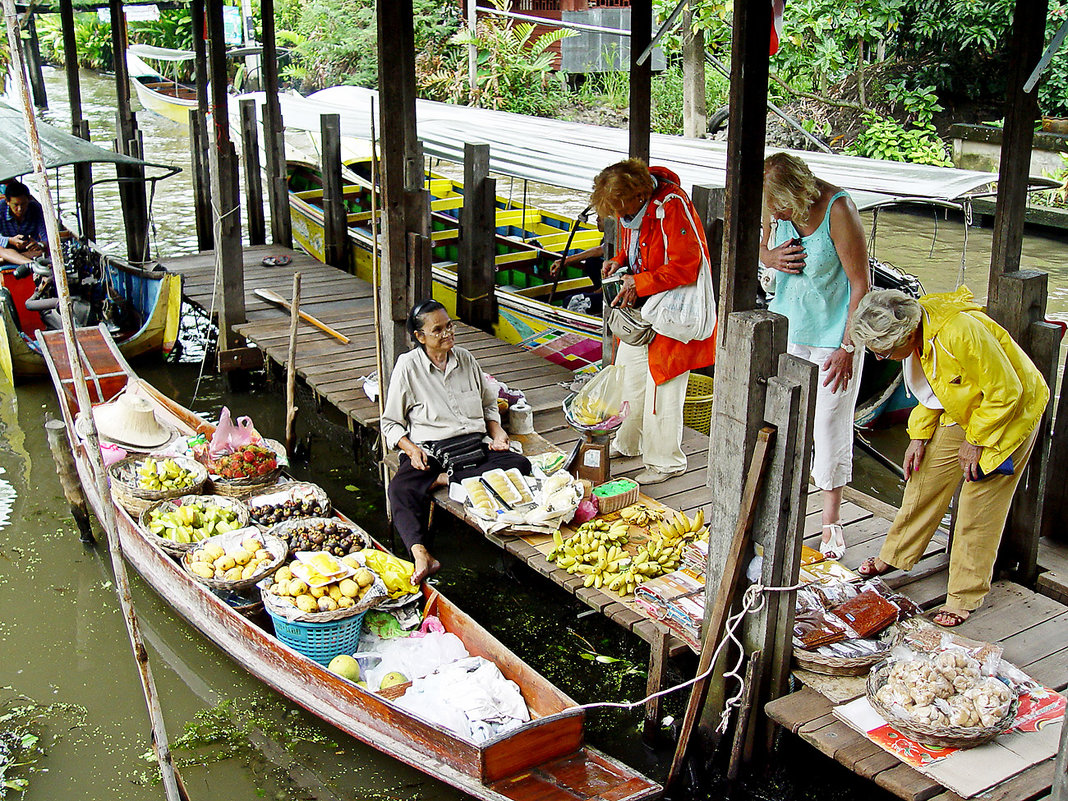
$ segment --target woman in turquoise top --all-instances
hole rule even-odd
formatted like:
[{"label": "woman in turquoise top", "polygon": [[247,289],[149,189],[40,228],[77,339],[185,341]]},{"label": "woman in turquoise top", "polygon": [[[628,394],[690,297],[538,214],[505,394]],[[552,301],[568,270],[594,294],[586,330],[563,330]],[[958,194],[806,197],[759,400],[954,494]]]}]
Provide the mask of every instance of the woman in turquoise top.
[{"label": "woman in turquoise top", "polygon": [[788,317],[788,352],[815,363],[819,368],[814,429],[812,480],[823,492],[823,534],[820,550],[831,558],[841,559],[845,551],[844,532],[839,522],[842,488],[851,479],[854,412],[864,349],[857,350],[849,338],[848,324],[859,302],[870,287],[865,238],[857,209],[845,191],[814,176],[805,162],[789,153],[777,153],[765,159],[763,232],[759,258],[765,267],[775,270],[775,290],[769,309]]}]

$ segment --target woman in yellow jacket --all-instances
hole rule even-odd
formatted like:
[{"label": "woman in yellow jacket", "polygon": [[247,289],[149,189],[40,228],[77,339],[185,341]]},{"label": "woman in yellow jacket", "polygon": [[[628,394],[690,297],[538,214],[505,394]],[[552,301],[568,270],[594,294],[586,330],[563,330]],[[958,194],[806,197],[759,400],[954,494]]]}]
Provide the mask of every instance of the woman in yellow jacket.
[{"label": "woman in yellow jacket", "polygon": [[873,291],[864,297],[853,316],[853,342],[866,344],[876,357],[901,360],[906,385],[918,402],[909,418],[908,431],[911,441],[902,464],[907,482],[903,501],[878,557],[867,560],[860,568],[862,576],[880,575],[893,568],[910,570],[923,554],[963,477],[950,560],[947,601],[933,621],[947,628],[961,624],[981,604],[990,587],[995,559],[1011,501],[1037,437],[1037,425],[1049,401],[1049,390],[1040,372],[1019,345],[973,301],[972,292],[962,286],[956,292],[926,295],[916,300],[896,290]]}]

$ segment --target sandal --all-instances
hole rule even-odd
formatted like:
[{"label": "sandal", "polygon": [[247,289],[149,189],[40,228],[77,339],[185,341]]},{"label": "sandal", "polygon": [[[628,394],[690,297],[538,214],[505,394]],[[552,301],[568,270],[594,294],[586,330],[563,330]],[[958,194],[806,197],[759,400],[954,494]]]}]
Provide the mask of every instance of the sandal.
[{"label": "sandal", "polygon": [[881,576],[894,569],[893,565],[885,564],[884,569],[879,569],[876,565],[876,557],[869,557],[857,568],[857,573],[864,578],[872,578]]},{"label": "sandal", "polygon": [[[932,616],[932,622],[944,628],[952,628],[960,625],[967,620],[970,614],[966,613],[963,614],[946,609],[942,609]],[[939,618],[942,618],[948,622],[939,622]]]},{"label": "sandal", "polygon": [[823,525],[824,530],[830,529],[831,533],[829,539],[825,541],[821,540],[819,547],[820,552],[828,559],[835,560],[841,560],[844,556],[846,549],[846,545],[844,537],[844,528],[839,523]]},{"label": "sandal", "polygon": [[262,259],[261,264],[264,266],[284,266],[288,265],[292,262],[292,258],[287,255],[280,255],[276,256],[269,256]]}]

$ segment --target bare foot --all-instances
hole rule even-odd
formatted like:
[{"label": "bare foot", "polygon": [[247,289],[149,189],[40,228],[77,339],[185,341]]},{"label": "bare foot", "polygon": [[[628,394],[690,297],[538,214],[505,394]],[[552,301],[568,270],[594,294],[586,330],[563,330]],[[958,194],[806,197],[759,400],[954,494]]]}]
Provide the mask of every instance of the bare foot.
[{"label": "bare foot", "polygon": [[443,472],[438,475],[431,487],[431,491],[433,491],[448,486],[449,482],[448,474]]},{"label": "bare foot", "polygon": [[437,573],[441,567],[441,563],[431,555],[423,545],[418,544],[412,547],[412,555],[415,566],[415,570],[410,583],[414,586],[419,586],[424,580]]}]

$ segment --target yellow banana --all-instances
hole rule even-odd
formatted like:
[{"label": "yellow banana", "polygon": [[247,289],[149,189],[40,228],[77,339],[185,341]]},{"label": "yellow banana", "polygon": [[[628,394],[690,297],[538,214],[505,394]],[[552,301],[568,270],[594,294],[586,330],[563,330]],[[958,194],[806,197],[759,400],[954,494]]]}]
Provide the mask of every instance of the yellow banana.
[{"label": "yellow banana", "polygon": [[704,524],[704,509],[700,508],[694,518],[690,522],[689,532],[697,532]]}]

